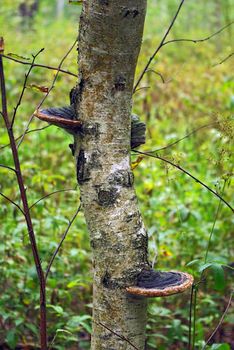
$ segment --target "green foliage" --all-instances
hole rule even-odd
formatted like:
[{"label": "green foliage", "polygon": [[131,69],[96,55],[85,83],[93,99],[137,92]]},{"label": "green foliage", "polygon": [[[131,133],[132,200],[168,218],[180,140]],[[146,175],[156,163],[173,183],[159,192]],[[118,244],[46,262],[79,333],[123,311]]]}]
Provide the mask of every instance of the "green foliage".
[{"label": "green foliage", "polygon": [[[233,89],[234,83],[230,60],[221,65],[212,67],[230,53],[230,28],[209,41],[195,45],[191,43],[174,43],[163,48],[151,67],[163,75],[165,83],[152,72],[147,72],[141,86],[151,86],[134,93],[133,109],[147,125],[147,142],[143,149],[148,150],[157,149],[174,142],[195,129],[199,130],[173,146],[157,152],[162,156],[185,168],[220,194],[226,181],[223,196],[231,202],[233,163],[231,141],[233,137]],[[203,261],[219,202],[212,194],[177,169],[167,164],[151,158],[144,158],[134,170],[136,189],[145,223],[149,233],[149,254],[156,267],[162,269],[186,270],[194,274],[196,283],[201,281],[198,289],[196,341],[197,348],[201,347],[219,320],[229,293],[232,270],[228,267],[231,263],[232,224],[233,220],[230,210],[222,204],[214,227],[207,262]],[[83,216],[80,212],[52,266],[48,281],[48,308],[49,336],[53,349],[73,349],[78,343],[81,349],[89,349],[91,305],[91,253],[88,234]],[[5,342],[12,349],[20,342],[36,343],[38,335],[38,286],[26,229],[21,213],[1,198],[0,217],[0,344]],[[5,1],[1,7],[0,25],[6,44],[6,53],[13,53],[12,57],[26,61],[34,53],[45,47],[37,62],[57,67],[61,59],[76,37],[76,20],[80,7],[66,5],[63,18],[55,18],[54,2],[43,0],[38,13],[28,27],[23,25],[17,11],[19,1]],[[53,191],[76,188],[76,177],[74,163],[68,145],[73,138],[54,126],[41,131],[28,134],[20,148],[20,156],[30,204]],[[189,294],[149,301],[148,349],[186,349],[188,341]],[[64,232],[79,203],[79,190],[57,193],[39,202],[31,210],[44,269]],[[201,0],[196,2],[188,1],[169,38],[195,38],[207,37],[228,22],[226,8],[230,2],[222,2],[223,10],[218,17],[214,2]],[[175,11],[178,1],[151,1],[149,5],[143,44],[137,71],[138,76],[160,40]],[[31,115],[45,94],[42,90],[29,88],[32,86],[42,86],[49,87],[56,72],[35,67],[30,76],[27,89],[16,119],[15,136],[21,135]],[[9,106],[9,112],[12,113],[20,93],[27,66],[4,60]],[[44,108],[69,103],[69,92],[76,82],[76,78],[60,73],[55,86],[44,104]],[[0,190],[19,204],[19,195],[14,175],[6,169],[0,168],[1,183]],[[76,49],[65,60],[64,68],[76,73]],[[13,165],[10,148],[5,146],[0,152],[2,164]],[[230,350],[229,340],[220,340],[209,349]],[[0,119],[0,145],[7,145],[9,141]],[[33,120],[31,129],[45,126],[41,121]],[[131,161],[137,161],[134,154]]]}]

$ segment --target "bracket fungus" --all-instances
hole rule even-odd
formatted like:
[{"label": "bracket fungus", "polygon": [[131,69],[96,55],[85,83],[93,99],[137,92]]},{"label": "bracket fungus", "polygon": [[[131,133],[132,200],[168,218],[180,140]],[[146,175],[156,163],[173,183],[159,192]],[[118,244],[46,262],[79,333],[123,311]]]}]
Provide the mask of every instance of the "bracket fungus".
[{"label": "bracket fungus", "polygon": [[[37,118],[48,123],[64,129],[67,132],[74,135],[79,131],[80,131],[82,127],[82,123],[76,113],[75,108],[73,103],[69,106],[59,107],[54,107],[41,110],[35,110],[34,114]],[[141,122],[138,116],[132,113],[131,118],[131,150],[145,143],[145,137],[146,127],[144,122]]]},{"label": "bracket fungus", "polygon": [[192,286],[193,280],[193,276],[189,274],[184,272],[174,271],[165,272],[159,271],[155,271],[151,269],[149,270],[144,269],[137,277],[137,281],[135,286],[130,286],[125,289],[130,294],[136,295],[144,297],[162,297],[171,295],[181,293],[187,289]]},{"label": "bracket fungus", "polygon": [[50,108],[41,110],[37,110],[34,112],[34,116],[43,121],[45,121],[51,124],[64,129],[66,131],[71,134],[76,134],[79,129],[80,129],[82,124],[81,121],[76,119],[75,116],[75,111],[73,107],[71,106],[66,106],[68,107],[54,108]]}]

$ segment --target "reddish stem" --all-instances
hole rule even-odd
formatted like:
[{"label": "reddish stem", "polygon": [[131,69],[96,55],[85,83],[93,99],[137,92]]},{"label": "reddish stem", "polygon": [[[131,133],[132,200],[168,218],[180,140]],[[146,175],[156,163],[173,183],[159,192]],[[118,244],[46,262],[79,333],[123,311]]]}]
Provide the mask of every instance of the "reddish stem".
[{"label": "reddish stem", "polygon": [[15,140],[14,135],[13,129],[8,115],[7,108],[7,102],[6,93],[4,72],[2,58],[0,53],[0,77],[1,87],[2,109],[2,113],[8,134],[12,151],[12,154],[15,166],[15,169],[23,207],[25,219],[27,226],[32,251],[35,264],[40,287],[40,336],[41,350],[47,350],[47,335],[46,312],[46,288],[44,272],[43,272],[41,264],[38,250],[34,232],[33,226],[29,209],[27,197],[20,165],[19,157]]}]

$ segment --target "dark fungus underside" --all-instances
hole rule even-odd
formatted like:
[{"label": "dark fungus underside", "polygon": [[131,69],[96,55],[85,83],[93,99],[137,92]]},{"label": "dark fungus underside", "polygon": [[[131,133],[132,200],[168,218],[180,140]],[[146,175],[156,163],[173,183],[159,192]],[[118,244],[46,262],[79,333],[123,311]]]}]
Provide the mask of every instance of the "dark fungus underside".
[{"label": "dark fungus underside", "polygon": [[186,276],[178,272],[165,272],[149,270],[144,270],[138,275],[137,280],[137,286],[142,288],[149,289],[155,288],[156,289],[162,289],[162,290],[169,287],[178,286],[184,283],[186,279]]}]

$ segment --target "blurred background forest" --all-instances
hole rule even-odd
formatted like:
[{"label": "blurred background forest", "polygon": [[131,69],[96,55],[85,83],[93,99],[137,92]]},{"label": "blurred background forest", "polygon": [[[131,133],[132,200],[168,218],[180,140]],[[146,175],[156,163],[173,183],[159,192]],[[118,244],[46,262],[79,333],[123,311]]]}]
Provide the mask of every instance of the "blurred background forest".
[{"label": "blurred background forest", "polygon": [[[141,150],[156,150],[171,144],[175,144],[158,151],[157,154],[179,165],[231,202],[233,194],[231,183],[233,168],[232,150],[234,97],[233,64],[231,41],[234,27],[230,26],[205,42],[174,42],[162,48],[150,67],[161,75],[151,71],[146,73],[139,89],[134,95],[133,110],[147,124],[147,142]],[[136,189],[142,214],[149,233],[149,255],[156,268],[188,271],[196,277],[196,299],[192,306],[196,311],[193,330],[195,337],[194,349],[203,349],[206,340],[214,330],[227,306],[232,292],[231,282],[233,261],[232,249],[233,229],[233,214],[229,208],[205,188],[178,169],[159,160],[146,157],[142,159],[133,154],[132,159],[134,170]],[[79,193],[77,188],[74,161],[68,146],[73,139],[60,129],[52,126],[40,131],[27,134],[19,149],[30,205],[45,195],[58,190],[72,189],[49,196],[32,207],[33,221],[44,268],[79,204]],[[21,213],[0,197],[0,349],[36,349],[35,343],[37,338],[38,291],[36,274],[25,226]],[[81,212],[72,227],[52,268],[48,281],[48,301],[49,335],[53,349],[88,349],[91,329],[92,291],[91,253],[88,233]],[[0,34],[5,40],[5,53],[11,58],[28,63],[41,48],[45,48],[35,62],[56,67],[76,39],[79,14],[82,8],[63,0],[1,0],[0,13]],[[147,334],[147,350],[188,349],[190,296],[188,292],[182,295],[150,301]],[[234,8],[232,0],[186,0],[168,39],[202,39],[208,37],[233,20]],[[178,0],[148,0],[148,6],[143,43],[136,76],[138,77],[169,25],[179,4]],[[15,121],[15,136],[23,133],[29,119],[55,77],[56,71],[34,67],[27,83],[27,88]],[[8,59],[4,59],[9,109],[12,114],[20,94],[25,74],[29,67]],[[76,83],[76,77],[60,72],[53,88],[43,105],[43,107],[69,105],[69,91]],[[222,323],[206,349],[234,350],[233,331],[234,314],[230,307]],[[0,168],[0,191],[15,201],[19,202],[19,192],[14,175],[4,168]],[[9,141],[1,117],[0,122],[0,158],[2,164],[13,165]],[[77,52],[74,48],[61,67],[77,74]],[[41,121],[33,120],[29,129],[41,128],[46,125]]]}]

